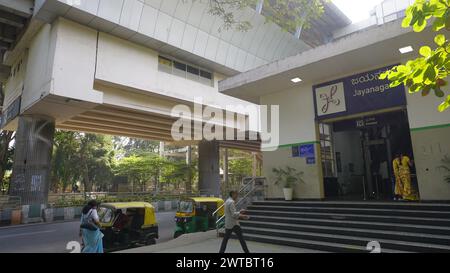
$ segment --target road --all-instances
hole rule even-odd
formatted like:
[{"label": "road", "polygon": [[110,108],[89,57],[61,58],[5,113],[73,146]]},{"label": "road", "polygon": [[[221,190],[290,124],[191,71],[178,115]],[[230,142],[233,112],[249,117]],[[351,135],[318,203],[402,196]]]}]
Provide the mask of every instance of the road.
[{"label": "road", "polygon": [[[39,224],[22,226],[6,227],[0,228],[0,253],[60,253],[71,252],[65,248],[69,241],[78,241],[79,221],[73,222],[63,222],[47,224]],[[161,212],[156,214],[159,225],[159,231],[160,239],[156,240],[158,244],[172,239],[175,224],[174,220],[175,212]]]}]

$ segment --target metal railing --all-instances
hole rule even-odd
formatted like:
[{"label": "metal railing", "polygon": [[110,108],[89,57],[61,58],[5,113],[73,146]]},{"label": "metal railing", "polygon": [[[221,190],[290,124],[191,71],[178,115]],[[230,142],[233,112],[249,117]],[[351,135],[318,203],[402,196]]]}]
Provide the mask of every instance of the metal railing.
[{"label": "metal railing", "polygon": [[0,210],[9,209],[16,209],[20,207],[21,205],[21,198],[17,196],[0,196]]},{"label": "metal railing", "polygon": [[181,197],[189,197],[198,196],[201,194],[197,191],[188,193],[182,192],[178,193],[168,192],[160,192],[156,194],[153,192],[96,192],[74,193],[68,193],[58,194],[50,193],[48,196],[48,205],[56,205],[65,203],[76,202],[86,202],[91,199],[102,200],[115,200],[113,199],[136,201],[153,200],[161,200],[178,199]]},{"label": "metal railing", "polygon": [[[254,193],[259,189],[261,185],[259,185],[255,182],[259,179],[263,179],[265,182],[266,178],[260,177],[253,177],[251,178],[245,178],[243,179],[243,184],[239,191],[238,190],[238,195],[243,195],[241,194],[245,195],[237,201],[235,205],[237,209],[241,210],[242,209],[243,209],[242,205],[244,204],[246,206],[253,201],[252,199]],[[225,213],[224,215],[220,217],[218,216],[218,212],[224,208],[225,207],[225,203],[222,205],[213,212],[212,215],[216,220],[215,224],[216,226],[217,235],[219,238],[220,228],[220,223],[224,220],[225,216]],[[246,184],[244,181],[247,181]]]}]

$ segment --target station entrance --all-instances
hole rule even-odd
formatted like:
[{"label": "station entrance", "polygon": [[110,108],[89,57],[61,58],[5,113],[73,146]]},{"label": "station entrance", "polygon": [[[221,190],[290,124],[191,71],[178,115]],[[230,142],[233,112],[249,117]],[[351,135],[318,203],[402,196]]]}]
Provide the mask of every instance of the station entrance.
[{"label": "station entrance", "polygon": [[[395,176],[393,168],[393,161],[397,155],[401,154],[410,158],[412,163],[414,158],[408,120],[406,110],[403,110],[376,115],[366,116],[332,122],[324,122],[319,124],[325,195],[327,199],[350,200],[392,200],[394,196]],[[411,173],[411,185],[418,192],[414,164],[410,167]]]}]

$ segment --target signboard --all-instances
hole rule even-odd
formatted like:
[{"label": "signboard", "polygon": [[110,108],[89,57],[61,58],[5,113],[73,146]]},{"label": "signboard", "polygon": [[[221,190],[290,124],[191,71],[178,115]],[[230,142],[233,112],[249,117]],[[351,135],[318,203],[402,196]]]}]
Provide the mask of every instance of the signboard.
[{"label": "signboard", "polygon": [[392,68],[392,66],[382,68],[333,81],[313,86],[315,110],[316,110],[316,118],[319,120],[367,112],[382,109],[406,105],[406,100],[405,87],[402,85],[392,88],[389,85],[389,80],[380,80],[378,75]]},{"label": "signboard", "polygon": [[402,122],[405,117],[406,113],[404,112],[394,112],[392,113],[387,113],[380,115],[362,117],[355,119],[340,121],[334,123],[333,130],[334,132],[338,132],[352,130],[356,130],[363,129],[376,126],[383,126],[387,124],[394,124]]},{"label": "signboard", "polygon": [[9,106],[2,114],[1,123],[1,127],[3,127],[9,122],[19,115],[20,114],[21,102],[21,96],[14,100]]},{"label": "signboard", "polygon": [[314,165],[316,164],[316,160],[315,157],[308,157],[306,160],[307,165]]},{"label": "signboard", "polygon": [[304,158],[315,157],[315,151],[314,144],[308,144],[304,145],[301,145],[299,149],[300,151],[299,150],[300,157]]}]

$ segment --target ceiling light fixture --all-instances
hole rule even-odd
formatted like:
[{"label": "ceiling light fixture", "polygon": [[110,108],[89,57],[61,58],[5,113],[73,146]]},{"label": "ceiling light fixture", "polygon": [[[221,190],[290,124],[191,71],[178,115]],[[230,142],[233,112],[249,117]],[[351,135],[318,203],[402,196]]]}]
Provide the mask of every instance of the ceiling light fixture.
[{"label": "ceiling light fixture", "polygon": [[301,81],[303,80],[298,77],[297,77],[290,80],[294,83],[298,83],[303,82]]},{"label": "ceiling light fixture", "polygon": [[413,50],[412,46],[408,46],[404,47],[399,49],[399,50],[401,54],[404,54],[412,52]]}]

